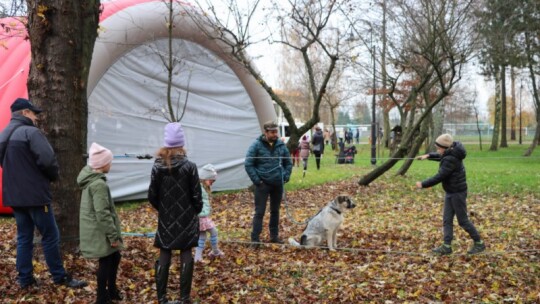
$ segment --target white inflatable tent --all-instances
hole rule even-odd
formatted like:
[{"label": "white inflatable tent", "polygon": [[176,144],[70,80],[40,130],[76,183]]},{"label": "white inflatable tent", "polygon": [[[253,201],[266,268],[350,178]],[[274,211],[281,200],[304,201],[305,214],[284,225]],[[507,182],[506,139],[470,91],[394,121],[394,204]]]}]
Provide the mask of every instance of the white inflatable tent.
[{"label": "white inflatable tent", "polygon": [[[166,107],[167,72],[161,58],[168,54],[168,35],[165,21],[168,14],[167,1],[155,0],[118,0],[114,1],[102,1],[104,9],[100,19],[100,33],[95,45],[88,83],[88,146],[95,141],[112,150],[115,155],[112,169],[108,177],[113,197],[117,200],[146,198],[151,166],[155,160],[136,158],[141,155],[154,155],[163,142],[163,128],[167,122],[163,112]],[[174,57],[178,62],[173,79],[172,97],[183,116],[181,122],[186,132],[186,146],[188,157],[200,167],[207,163],[213,163],[218,171],[218,179],[212,188],[216,190],[241,189],[251,184],[243,168],[245,154],[249,146],[261,132],[261,126],[265,121],[277,119],[271,99],[253,77],[228,56],[228,46],[206,37],[185,11],[194,9],[184,2],[176,1],[174,5],[175,18],[172,44]],[[18,80],[9,85],[8,92],[0,92],[0,98],[9,96],[10,100],[1,100],[2,113],[8,113],[13,96],[27,96],[26,79],[28,74],[27,70],[21,73],[23,81]],[[15,82],[24,83],[24,90],[14,91]],[[30,55],[28,49],[27,62],[23,66],[27,69]],[[19,73],[13,69],[12,74]]]}]

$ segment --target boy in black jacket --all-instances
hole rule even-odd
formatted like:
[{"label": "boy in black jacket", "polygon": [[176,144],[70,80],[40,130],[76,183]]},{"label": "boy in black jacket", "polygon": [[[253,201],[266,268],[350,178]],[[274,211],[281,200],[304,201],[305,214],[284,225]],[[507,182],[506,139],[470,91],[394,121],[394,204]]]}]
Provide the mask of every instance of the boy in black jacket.
[{"label": "boy in black jacket", "polygon": [[485,245],[481,239],[479,234],[472,222],[468,219],[466,202],[467,192],[467,185],[465,168],[463,164],[463,160],[466,156],[466,150],[460,142],[454,142],[451,134],[443,134],[436,139],[435,144],[437,149],[437,153],[430,153],[416,157],[419,160],[431,159],[430,160],[440,161],[439,171],[436,175],[421,182],[416,183],[417,188],[428,188],[442,182],[443,189],[446,191],[443,215],[443,227],[444,243],[440,246],[432,250],[433,254],[448,255],[452,253],[451,243],[453,238],[453,223],[454,215],[456,215],[460,226],[468,233],[475,243],[468,252],[470,254],[476,254],[485,250]]}]

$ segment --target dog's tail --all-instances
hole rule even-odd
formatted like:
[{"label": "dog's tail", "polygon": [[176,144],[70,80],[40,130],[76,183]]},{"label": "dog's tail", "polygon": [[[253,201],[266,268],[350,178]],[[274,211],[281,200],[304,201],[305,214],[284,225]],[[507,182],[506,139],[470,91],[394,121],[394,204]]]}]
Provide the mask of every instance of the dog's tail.
[{"label": "dog's tail", "polygon": [[289,244],[295,247],[302,247],[300,243],[297,242],[294,238],[290,237],[288,240]]}]

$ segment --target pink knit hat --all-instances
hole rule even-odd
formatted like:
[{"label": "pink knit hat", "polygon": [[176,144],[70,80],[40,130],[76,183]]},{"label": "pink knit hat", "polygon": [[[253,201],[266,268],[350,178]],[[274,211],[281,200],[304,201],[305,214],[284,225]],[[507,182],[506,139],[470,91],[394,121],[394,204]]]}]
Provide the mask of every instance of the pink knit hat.
[{"label": "pink knit hat", "polygon": [[108,149],[94,142],[94,143],[91,144],[89,151],[89,159],[88,163],[91,168],[96,169],[104,167],[110,163],[112,162],[113,156],[112,152]]}]

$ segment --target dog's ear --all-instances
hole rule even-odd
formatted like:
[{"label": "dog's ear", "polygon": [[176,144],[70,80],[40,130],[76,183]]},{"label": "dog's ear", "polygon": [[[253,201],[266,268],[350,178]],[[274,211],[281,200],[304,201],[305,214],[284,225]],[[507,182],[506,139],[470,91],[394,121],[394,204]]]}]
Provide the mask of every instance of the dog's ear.
[{"label": "dog's ear", "polygon": [[349,201],[349,197],[345,195],[341,195],[337,197],[336,200],[339,203],[341,203]]}]

